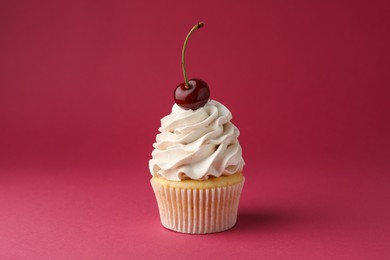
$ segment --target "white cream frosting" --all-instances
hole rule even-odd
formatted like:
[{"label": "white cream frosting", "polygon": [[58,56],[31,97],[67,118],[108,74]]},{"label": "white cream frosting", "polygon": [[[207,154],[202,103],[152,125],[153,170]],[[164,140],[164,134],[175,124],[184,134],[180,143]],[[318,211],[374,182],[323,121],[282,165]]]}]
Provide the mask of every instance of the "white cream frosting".
[{"label": "white cream frosting", "polygon": [[196,110],[185,110],[176,105],[173,106],[171,114],[161,119],[160,133],[156,137],[156,141],[153,145],[154,149],[152,153],[152,158],[149,162],[149,167],[152,175],[162,177],[169,180],[175,180],[192,179],[196,180],[207,179],[211,176],[218,177],[222,175],[229,175],[242,171],[244,164],[242,156],[242,150],[237,138],[240,134],[238,129],[230,121],[232,116],[229,110],[222,104],[211,99],[206,105]]}]

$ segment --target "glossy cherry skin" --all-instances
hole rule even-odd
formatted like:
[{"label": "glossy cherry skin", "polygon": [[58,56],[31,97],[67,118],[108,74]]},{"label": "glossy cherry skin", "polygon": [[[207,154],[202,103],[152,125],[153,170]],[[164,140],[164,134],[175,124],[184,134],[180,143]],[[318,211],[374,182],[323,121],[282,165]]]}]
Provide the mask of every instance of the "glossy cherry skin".
[{"label": "glossy cherry skin", "polygon": [[178,86],[176,88],[174,92],[174,99],[176,104],[180,107],[186,110],[190,109],[195,110],[199,108],[204,106],[208,101],[210,96],[210,92],[209,87],[206,82],[200,79],[190,79],[189,82],[189,88],[186,87],[185,83],[182,83]]}]

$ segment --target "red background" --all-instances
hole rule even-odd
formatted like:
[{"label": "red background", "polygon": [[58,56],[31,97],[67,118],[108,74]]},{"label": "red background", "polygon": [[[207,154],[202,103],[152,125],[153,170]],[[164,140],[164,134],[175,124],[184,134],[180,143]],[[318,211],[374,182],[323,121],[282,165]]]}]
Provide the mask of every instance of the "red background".
[{"label": "red background", "polygon": [[[205,1],[146,1],[1,1],[0,9],[0,259],[147,259],[160,257],[185,258],[276,259],[389,259],[390,223],[389,194],[390,152],[390,88],[390,1]],[[177,234],[160,227],[157,208],[149,182],[148,162],[161,117],[169,113],[173,102],[173,90],[182,80],[180,58],[183,41],[189,29],[199,21],[205,21],[205,27],[194,34],[188,46],[187,59],[188,75],[206,80],[211,88],[211,97],[225,104],[233,112],[233,121],[241,131],[240,141],[244,150],[246,183],[241,201],[237,226],[230,231],[206,236]]]}]

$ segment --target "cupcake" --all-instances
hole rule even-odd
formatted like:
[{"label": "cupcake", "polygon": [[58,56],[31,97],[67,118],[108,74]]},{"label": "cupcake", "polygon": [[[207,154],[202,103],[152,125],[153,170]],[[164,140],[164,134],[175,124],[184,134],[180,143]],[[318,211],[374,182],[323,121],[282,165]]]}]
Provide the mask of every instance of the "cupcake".
[{"label": "cupcake", "polygon": [[187,80],[184,59],[185,50],[188,39],[195,30],[202,27],[204,23],[199,23],[191,29],[184,43],[182,55],[184,82],[177,87],[174,93],[175,103],[170,114],[161,119],[160,133],[156,137],[156,141],[153,146],[152,158],[149,162],[149,168],[152,175],[151,184],[156,198],[162,225],[168,229],[183,233],[196,234],[203,234],[219,232],[232,228],[236,222],[240,196],[244,182],[242,171],[244,164],[241,147],[238,141],[239,131],[231,122],[232,116],[229,110],[219,102],[209,99],[210,93],[207,83],[199,79]]}]

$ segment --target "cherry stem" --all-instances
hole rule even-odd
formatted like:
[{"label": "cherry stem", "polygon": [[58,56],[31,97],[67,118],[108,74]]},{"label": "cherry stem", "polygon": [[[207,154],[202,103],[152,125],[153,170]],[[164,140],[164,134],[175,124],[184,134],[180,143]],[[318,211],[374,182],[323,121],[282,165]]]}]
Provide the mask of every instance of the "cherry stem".
[{"label": "cherry stem", "polygon": [[189,87],[189,84],[185,67],[185,54],[187,43],[190,37],[194,31],[203,27],[204,25],[204,23],[203,22],[199,22],[194,26],[192,28],[188,34],[184,42],[183,48],[182,51],[182,67],[185,84],[185,86],[188,90]]}]

